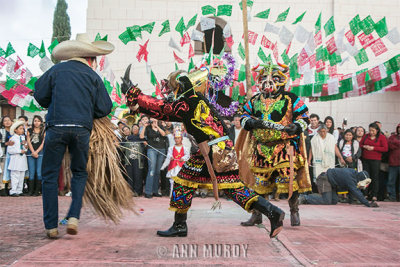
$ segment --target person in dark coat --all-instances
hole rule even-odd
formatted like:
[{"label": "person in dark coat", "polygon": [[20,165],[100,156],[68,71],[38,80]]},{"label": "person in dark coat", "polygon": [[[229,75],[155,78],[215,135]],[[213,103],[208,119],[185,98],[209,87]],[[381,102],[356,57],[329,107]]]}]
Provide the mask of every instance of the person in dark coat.
[{"label": "person in dark coat", "polygon": [[368,202],[361,191],[361,190],[366,188],[371,182],[369,175],[366,171],[358,172],[350,168],[331,168],[319,175],[317,179],[317,183],[319,194],[302,195],[299,199],[300,204],[327,205],[336,205],[338,201],[338,197],[337,192],[347,191],[355,198],[368,207],[379,207],[375,202]]},{"label": "person in dark coat", "polygon": [[67,233],[76,235],[82,204],[82,199],[88,175],[86,168],[88,159],[89,141],[93,123],[93,119],[105,117],[111,112],[112,102],[101,78],[95,71],[97,65],[96,56],[110,54],[114,49],[114,45],[105,41],[99,41],[91,42],[87,34],[78,34],[76,40],[65,41],[56,46],[52,53],[55,59],[68,61],[56,64],[42,75],[35,84],[34,97],[41,106],[49,109],[46,118],[46,135],[44,145],[42,180],[43,218],[48,238],[56,238],[58,234],[58,179],[61,163],[67,147],[71,156],[71,165],[72,177],[71,184],[72,200],[68,214]]}]

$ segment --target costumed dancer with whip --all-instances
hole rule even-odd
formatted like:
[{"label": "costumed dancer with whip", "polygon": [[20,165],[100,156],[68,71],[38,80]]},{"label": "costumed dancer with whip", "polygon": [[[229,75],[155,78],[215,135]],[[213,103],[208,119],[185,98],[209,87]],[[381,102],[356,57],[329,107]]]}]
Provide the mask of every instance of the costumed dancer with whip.
[{"label": "costumed dancer with whip", "polygon": [[133,112],[142,112],[160,120],[182,122],[188,133],[192,135],[199,145],[199,151],[191,155],[189,160],[185,162],[177,175],[173,177],[174,183],[169,209],[175,212],[175,219],[173,224],[167,231],[157,231],[158,235],[163,237],[180,236],[186,236],[188,231],[186,222],[187,218],[187,213],[191,206],[192,199],[196,188],[204,188],[213,189],[215,200],[213,208],[219,207],[218,190],[223,190],[225,194],[244,209],[248,211],[255,209],[264,214],[269,218],[271,225],[270,238],[274,237],[282,230],[285,214],[282,210],[244,186],[239,177],[238,165],[232,142],[229,138],[226,127],[218,113],[205,96],[208,92],[208,83],[210,72],[205,68],[189,73],[182,71],[177,71],[170,74],[167,85],[170,95],[169,100],[159,100],[143,94],[141,90],[129,80],[130,65],[126,71],[123,81],[122,91],[126,93],[127,104]]}]

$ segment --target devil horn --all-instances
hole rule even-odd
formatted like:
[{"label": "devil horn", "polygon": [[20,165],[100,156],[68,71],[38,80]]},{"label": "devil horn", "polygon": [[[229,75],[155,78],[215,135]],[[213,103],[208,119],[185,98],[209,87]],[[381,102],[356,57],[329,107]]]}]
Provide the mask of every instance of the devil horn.
[{"label": "devil horn", "polygon": [[122,82],[121,86],[121,90],[123,94],[127,94],[126,93],[130,88],[132,84],[130,80],[130,72],[132,64],[129,64],[125,72],[124,77],[121,77]]},{"label": "devil horn", "polygon": [[130,72],[132,64],[129,64],[125,72],[124,79],[126,80],[130,80]]}]

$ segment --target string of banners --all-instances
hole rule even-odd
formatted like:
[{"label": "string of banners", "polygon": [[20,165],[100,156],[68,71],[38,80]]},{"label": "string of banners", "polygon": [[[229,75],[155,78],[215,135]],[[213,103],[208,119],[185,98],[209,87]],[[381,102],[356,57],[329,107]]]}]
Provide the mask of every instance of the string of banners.
[{"label": "string of banners", "polygon": [[[293,13],[289,7],[273,16],[275,10],[258,8],[256,2],[247,0],[249,26],[248,37],[251,50],[257,51],[257,60],[254,64],[266,64],[272,61],[287,64],[290,70],[291,87],[286,88],[302,97],[308,97],[312,101],[329,101],[368,94],[373,92],[400,91],[400,55],[396,55],[389,60],[374,67],[361,69],[355,73],[345,74],[340,73],[340,68],[347,62],[353,61],[361,68],[373,57],[377,58],[388,52],[387,41],[396,46],[400,41],[400,35],[396,27],[389,30],[386,21],[386,16],[375,21],[370,14],[363,19],[358,15],[354,16],[343,29],[337,30],[333,16],[322,22],[322,11],[318,15],[313,29],[307,29],[301,23],[307,15],[307,10],[294,15],[293,20],[289,20]],[[229,47],[237,62],[231,84],[225,84],[224,93],[236,101],[243,102],[246,94],[245,85],[245,57],[243,35],[233,38],[230,23],[225,24],[222,34],[226,45],[220,54],[214,55],[212,47],[196,64],[193,60],[195,55],[193,46],[194,42],[205,42],[205,31],[216,29],[216,17],[231,17],[235,7],[242,9],[241,2],[237,5],[202,6],[200,14],[194,14],[186,23],[182,15],[173,28],[172,21],[168,19],[158,24],[154,22],[126,27],[118,36],[119,40],[126,45],[134,43],[131,51],[135,51],[138,62],[145,64],[151,83],[155,88],[154,97],[161,96],[160,85],[151,66],[158,66],[149,63],[151,42],[156,38],[169,38],[168,44],[171,49],[171,60],[175,65],[175,69],[193,69],[211,61],[221,62],[225,48]],[[27,111],[33,112],[43,110],[32,97],[37,77],[33,77],[31,72],[9,42],[5,49],[0,48],[0,77],[5,76],[5,82],[0,85],[0,93],[11,105],[18,106]],[[103,56],[99,61],[99,73],[103,78],[105,86],[114,104],[114,110],[126,108],[119,84],[116,80],[107,57]],[[39,57],[39,67],[44,72],[54,65],[49,56],[58,43],[55,39],[47,48],[42,40],[39,46],[29,42],[26,55],[33,58]],[[265,20],[264,32],[251,31],[251,20]],[[94,39],[107,41],[108,35],[101,36],[99,32]],[[254,72],[251,77],[253,91],[257,91]],[[253,9],[260,11],[253,15]],[[293,47],[301,47],[297,52]]]}]

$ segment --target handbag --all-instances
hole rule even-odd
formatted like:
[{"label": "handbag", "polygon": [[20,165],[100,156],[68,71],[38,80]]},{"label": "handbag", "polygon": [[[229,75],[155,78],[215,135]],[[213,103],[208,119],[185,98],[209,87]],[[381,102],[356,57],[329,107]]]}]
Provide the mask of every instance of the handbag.
[{"label": "handbag", "polygon": [[238,169],[238,166],[236,154],[234,150],[228,148],[222,149],[216,144],[212,146],[212,164],[215,171],[220,173],[225,172],[236,170]]}]

